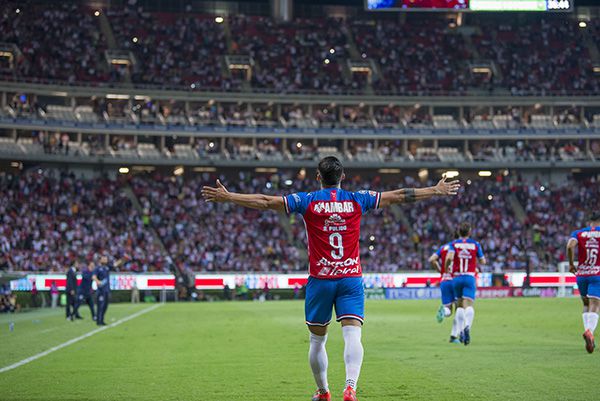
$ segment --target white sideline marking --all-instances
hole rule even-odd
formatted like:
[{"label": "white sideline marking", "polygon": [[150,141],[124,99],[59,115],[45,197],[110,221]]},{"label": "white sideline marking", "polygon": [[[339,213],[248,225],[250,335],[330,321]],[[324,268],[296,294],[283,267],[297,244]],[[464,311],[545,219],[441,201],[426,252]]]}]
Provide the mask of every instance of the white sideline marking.
[{"label": "white sideline marking", "polygon": [[0,369],[0,374],[14,369],[36,360],[56,351],[66,347],[96,334],[105,330],[119,325],[156,309],[163,304],[156,304],[119,320],[106,326],[102,326],[78,337],[72,339],[42,352]]}]

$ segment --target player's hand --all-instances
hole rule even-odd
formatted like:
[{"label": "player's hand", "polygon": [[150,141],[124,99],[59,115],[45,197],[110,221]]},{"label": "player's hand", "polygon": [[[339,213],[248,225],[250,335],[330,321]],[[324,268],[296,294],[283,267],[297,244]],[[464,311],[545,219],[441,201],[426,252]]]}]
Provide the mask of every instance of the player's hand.
[{"label": "player's hand", "polygon": [[458,191],[460,188],[460,184],[458,180],[448,182],[446,177],[444,176],[437,184],[434,188],[438,195],[446,195],[453,196],[457,195]]},{"label": "player's hand", "polygon": [[574,264],[570,264],[569,267],[569,272],[573,274],[576,274],[577,273],[577,269]]},{"label": "player's hand", "polygon": [[202,189],[201,193],[204,198],[207,202],[224,202],[228,200],[229,192],[218,179],[216,180],[217,188],[213,187],[205,186]]}]

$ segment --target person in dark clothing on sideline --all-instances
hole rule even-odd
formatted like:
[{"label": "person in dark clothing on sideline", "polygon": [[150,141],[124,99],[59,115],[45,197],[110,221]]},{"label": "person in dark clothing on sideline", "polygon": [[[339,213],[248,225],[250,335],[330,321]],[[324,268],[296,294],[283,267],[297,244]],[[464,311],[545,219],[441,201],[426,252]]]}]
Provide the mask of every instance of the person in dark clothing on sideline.
[{"label": "person in dark clothing on sideline", "polygon": [[87,266],[81,263],[81,271],[82,279],[77,291],[76,316],[79,316],[79,307],[85,302],[89,306],[92,318],[92,320],[96,321],[96,316],[94,307],[93,294],[92,284],[93,268],[94,266],[92,262]]},{"label": "person in dark clothing on sideline", "polygon": [[66,315],[67,320],[71,320],[72,322],[75,318],[82,319],[77,313],[76,303],[77,281],[75,265],[68,268],[66,276]]},{"label": "person in dark clothing on sideline", "polygon": [[104,321],[105,314],[108,307],[110,290],[109,275],[108,256],[101,256],[99,264],[93,272],[93,279],[97,285],[97,306],[96,321],[97,325],[102,326],[107,325]]}]

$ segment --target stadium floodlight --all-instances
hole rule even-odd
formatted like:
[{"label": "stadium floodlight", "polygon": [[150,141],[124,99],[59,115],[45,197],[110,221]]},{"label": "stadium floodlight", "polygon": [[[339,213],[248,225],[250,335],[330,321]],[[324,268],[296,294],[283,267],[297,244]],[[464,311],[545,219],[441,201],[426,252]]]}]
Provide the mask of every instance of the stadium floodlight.
[{"label": "stadium floodlight", "polygon": [[543,186],[540,186],[539,190],[542,192],[544,192],[546,188],[544,187],[546,186],[541,185]]},{"label": "stadium floodlight", "polygon": [[374,240],[375,242],[375,236],[373,235],[372,234],[369,238],[369,240],[373,242]]},{"label": "stadium floodlight", "polygon": [[94,16],[96,17],[99,17],[101,13],[99,10],[97,10],[94,12]]},{"label": "stadium floodlight", "polygon": [[455,170],[448,170],[442,175],[449,179],[457,177],[460,174],[459,171]]},{"label": "stadium floodlight", "polygon": [[421,169],[420,171],[419,169],[418,175],[421,180],[426,180],[428,177],[429,173],[428,169]]},{"label": "stadium floodlight", "polygon": [[491,201],[493,200],[493,195],[489,194],[487,198],[490,202]]},{"label": "stadium floodlight", "polygon": [[370,245],[369,248],[370,251],[373,251],[374,250],[374,246],[372,245]]},{"label": "stadium floodlight", "polygon": [[471,185],[472,183],[473,182],[469,179],[466,181],[467,185]]},{"label": "stadium floodlight", "polygon": [[224,22],[224,18],[222,16],[219,16],[215,17],[215,22],[218,24],[222,24]]},{"label": "stadium floodlight", "polygon": [[18,8],[15,10],[16,15],[17,14],[19,14],[21,10]]},{"label": "stadium floodlight", "polygon": [[138,43],[139,40],[138,37],[133,37],[132,40],[133,43]]},{"label": "stadium floodlight", "polygon": [[173,173],[175,176],[179,176],[183,174],[184,172],[184,167],[182,166],[178,166],[174,168]]},{"label": "stadium floodlight", "polygon": [[587,27],[587,23],[584,21],[580,21],[579,23],[579,27],[581,28],[585,28]]},{"label": "stadium floodlight", "polygon": [[327,57],[324,61],[324,62],[326,65],[330,63],[330,61]]},{"label": "stadium floodlight", "polygon": [[491,171],[481,170],[483,171],[479,171],[478,174],[481,177],[490,177],[492,176],[492,172]]},{"label": "stadium floodlight", "polygon": [[329,49],[330,54],[334,54],[335,53],[335,49],[334,48],[330,48],[330,51]]},{"label": "stadium floodlight", "polygon": [[118,171],[119,171],[120,174],[128,174],[129,172],[129,168],[127,167],[120,167]]},{"label": "stadium floodlight", "polygon": [[293,182],[291,179],[285,180],[285,185],[290,186],[294,183]]},{"label": "stadium floodlight", "polygon": [[296,145],[297,148],[300,149],[301,149],[303,145],[302,144],[301,142],[297,142]]}]

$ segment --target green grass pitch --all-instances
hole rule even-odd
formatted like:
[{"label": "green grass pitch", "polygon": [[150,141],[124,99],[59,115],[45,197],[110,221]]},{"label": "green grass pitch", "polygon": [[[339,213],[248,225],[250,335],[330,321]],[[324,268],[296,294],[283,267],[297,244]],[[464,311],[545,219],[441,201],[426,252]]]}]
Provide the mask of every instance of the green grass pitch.
[{"label": "green grass pitch", "polygon": [[[308,401],[315,387],[307,360],[308,334],[303,322],[303,302],[284,301],[267,303],[188,303],[168,304],[12,370],[0,374],[0,400],[103,400]],[[471,346],[447,343],[451,322],[437,323],[434,318],[438,303],[433,301],[367,301],[367,320],[363,334],[365,359],[358,387],[360,401],[439,400],[590,400],[598,398],[597,376],[600,368],[600,352],[590,355],[585,352],[582,337],[581,308],[579,299],[501,299],[477,301]],[[0,316],[0,369],[95,329],[85,309],[85,321],[65,322],[62,309]],[[328,345],[330,385],[335,399],[340,400],[344,382],[343,343],[339,324],[331,326]],[[148,305],[111,305],[107,315],[109,323],[148,307]],[[14,332],[9,331],[9,321],[15,322]]]}]

